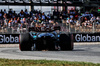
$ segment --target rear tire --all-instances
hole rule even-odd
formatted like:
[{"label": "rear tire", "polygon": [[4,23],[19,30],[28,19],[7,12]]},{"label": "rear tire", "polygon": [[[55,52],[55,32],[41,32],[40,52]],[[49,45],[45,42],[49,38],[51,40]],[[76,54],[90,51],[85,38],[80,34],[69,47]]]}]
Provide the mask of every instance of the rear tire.
[{"label": "rear tire", "polygon": [[20,45],[19,46],[21,51],[31,51],[31,49],[32,45],[29,40],[29,33],[25,33],[27,34],[21,34],[20,37]]},{"label": "rear tire", "polygon": [[71,34],[67,35],[65,34],[61,34],[59,40],[60,40],[60,44],[59,45],[61,49],[61,50],[65,51],[66,50],[73,50],[73,42]]}]

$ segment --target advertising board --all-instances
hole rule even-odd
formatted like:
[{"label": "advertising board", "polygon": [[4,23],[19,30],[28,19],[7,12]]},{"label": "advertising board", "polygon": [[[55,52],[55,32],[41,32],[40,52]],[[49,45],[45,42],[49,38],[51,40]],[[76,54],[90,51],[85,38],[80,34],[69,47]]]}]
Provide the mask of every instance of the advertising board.
[{"label": "advertising board", "polygon": [[100,42],[100,33],[75,33],[77,34],[73,34],[73,38],[74,36],[73,40],[74,38],[74,42]]},{"label": "advertising board", "polygon": [[[100,42],[100,33],[75,33],[74,32],[73,37],[74,42]],[[20,40],[19,42],[19,36],[21,35],[17,34],[0,34],[0,44],[19,44]]]},{"label": "advertising board", "polygon": [[19,34],[0,34],[0,44],[19,44]]}]

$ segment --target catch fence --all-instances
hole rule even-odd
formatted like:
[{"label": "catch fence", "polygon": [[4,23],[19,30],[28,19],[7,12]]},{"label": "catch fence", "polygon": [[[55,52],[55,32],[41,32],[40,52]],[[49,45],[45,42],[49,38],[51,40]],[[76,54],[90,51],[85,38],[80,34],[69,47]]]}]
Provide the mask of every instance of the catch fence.
[{"label": "catch fence", "polygon": [[[58,24],[61,28],[62,33],[63,32],[70,33],[96,33],[100,32],[100,25],[98,25],[94,23],[93,24],[92,26],[83,26],[74,24],[66,23],[60,23]],[[29,32],[29,27],[31,27],[31,25],[26,25],[23,27],[18,27],[18,24],[17,26],[9,27],[0,27],[0,33],[4,33],[2,34],[7,33],[24,33]]]}]

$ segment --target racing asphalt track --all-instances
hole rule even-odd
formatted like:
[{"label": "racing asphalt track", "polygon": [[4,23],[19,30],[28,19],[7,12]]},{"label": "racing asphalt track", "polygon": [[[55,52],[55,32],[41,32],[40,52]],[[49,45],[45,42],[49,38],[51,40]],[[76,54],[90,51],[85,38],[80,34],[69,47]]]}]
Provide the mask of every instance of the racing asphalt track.
[{"label": "racing asphalt track", "polygon": [[14,48],[0,48],[0,58],[15,59],[27,59],[34,60],[32,59],[37,60],[45,59],[48,60],[58,60],[73,61],[77,61],[81,62],[79,61],[87,62],[100,63],[100,44],[93,45],[95,44],[89,45],[91,44],[87,45],[88,44],[84,45],[83,44],[81,45],[78,44],[74,46],[74,50],[72,51],[23,51],[23,52],[19,50],[19,48],[18,47]]}]

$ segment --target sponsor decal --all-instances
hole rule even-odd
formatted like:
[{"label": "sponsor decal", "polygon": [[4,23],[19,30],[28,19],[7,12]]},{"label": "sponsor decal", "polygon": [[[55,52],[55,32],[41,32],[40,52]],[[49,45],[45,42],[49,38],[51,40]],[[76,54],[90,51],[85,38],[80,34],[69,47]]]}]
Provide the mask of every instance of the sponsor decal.
[{"label": "sponsor decal", "polygon": [[100,42],[100,33],[94,33],[92,34],[74,34],[74,42]]},{"label": "sponsor decal", "polygon": [[19,34],[1,34],[0,37],[0,44],[16,44],[14,43],[18,44],[19,42]]}]

